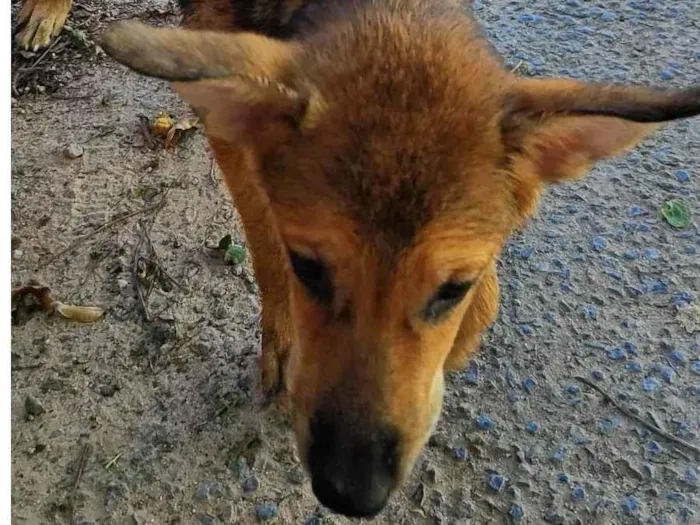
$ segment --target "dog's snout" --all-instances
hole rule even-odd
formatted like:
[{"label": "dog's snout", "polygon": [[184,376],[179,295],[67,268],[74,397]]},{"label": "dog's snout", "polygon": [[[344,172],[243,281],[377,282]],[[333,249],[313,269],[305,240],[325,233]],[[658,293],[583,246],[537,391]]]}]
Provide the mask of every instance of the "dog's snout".
[{"label": "dog's snout", "polygon": [[333,511],[352,517],[371,517],[380,512],[385,506],[397,482],[398,442],[396,432],[385,428],[373,429],[372,425],[354,424],[350,426],[319,414],[314,419],[311,425],[311,441],[309,449],[308,459],[313,491],[320,502]]}]

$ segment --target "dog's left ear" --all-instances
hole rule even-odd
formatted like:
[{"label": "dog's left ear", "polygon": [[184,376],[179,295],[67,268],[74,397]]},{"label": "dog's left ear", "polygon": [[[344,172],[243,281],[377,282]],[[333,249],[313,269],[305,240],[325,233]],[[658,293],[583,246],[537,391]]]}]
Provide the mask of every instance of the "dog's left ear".
[{"label": "dog's left ear", "polygon": [[589,84],[563,79],[518,79],[507,89],[502,124],[503,136],[513,171],[533,182],[558,182],[582,176],[598,161],[614,157],[635,146],[665,122],[700,114],[700,86],[683,89],[656,89]]},{"label": "dog's left ear", "polygon": [[104,35],[101,43],[106,52],[116,60],[142,74],[171,81],[174,88],[194,109],[204,121],[207,135],[221,142],[249,146],[262,154],[266,148],[273,147],[310,120],[311,88],[305,80],[296,62],[301,48],[296,44],[277,40],[253,33],[225,33],[154,27],[133,21],[115,23]]}]

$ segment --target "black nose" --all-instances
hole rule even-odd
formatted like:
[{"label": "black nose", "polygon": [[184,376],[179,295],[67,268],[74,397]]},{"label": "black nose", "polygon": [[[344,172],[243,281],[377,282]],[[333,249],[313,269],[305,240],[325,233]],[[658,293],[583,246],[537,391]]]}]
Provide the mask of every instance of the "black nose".
[{"label": "black nose", "polygon": [[372,425],[354,422],[350,425],[344,424],[343,418],[331,417],[318,413],[311,424],[311,442],[309,450],[309,466],[314,494],[321,503],[333,511],[351,517],[371,517],[379,513],[385,506],[396,484],[397,470],[397,441],[396,432],[388,429],[372,430]]}]

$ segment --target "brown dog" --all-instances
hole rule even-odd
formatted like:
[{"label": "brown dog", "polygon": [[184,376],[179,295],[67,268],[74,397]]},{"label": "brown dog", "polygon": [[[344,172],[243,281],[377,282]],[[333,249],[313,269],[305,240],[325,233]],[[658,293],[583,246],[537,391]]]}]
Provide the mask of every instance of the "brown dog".
[{"label": "brown dog", "polygon": [[495,262],[507,236],[533,213],[544,185],[579,178],[597,161],[618,155],[658,128],[659,123],[700,114],[700,88],[661,90],[587,84],[568,80],[520,79],[505,71],[473,21],[456,0],[183,0],[187,30],[153,28],[137,23],[120,23],[109,31],[102,45],[111,56],[141,73],[172,81],[175,89],[203,117],[210,142],[244,224],[253,255],[263,303],[262,383],[269,392],[283,385],[292,403],[299,452],[310,472],[314,492],[323,504],[348,516],[369,516],[379,512],[410,470],[440,415],[445,371],[462,366],[497,313],[498,289]]}]

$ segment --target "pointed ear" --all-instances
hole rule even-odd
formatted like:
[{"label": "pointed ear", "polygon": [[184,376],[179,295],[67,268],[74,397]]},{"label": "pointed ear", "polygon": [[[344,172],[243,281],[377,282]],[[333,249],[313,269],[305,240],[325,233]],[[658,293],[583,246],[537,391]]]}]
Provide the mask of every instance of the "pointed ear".
[{"label": "pointed ear", "polygon": [[115,23],[102,38],[102,46],[111,57],[142,74],[172,81],[175,89],[202,118],[208,136],[227,142],[246,143],[257,148],[263,147],[300,126],[307,117],[311,88],[298,73],[295,61],[300,49],[297,44],[284,42],[251,33],[238,33],[234,34],[180,29],[155,28],[135,21]]},{"label": "pointed ear", "polygon": [[635,146],[659,127],[664,122],[700,114],[700,87],[668,90],[588,84],[567,80],[554,79],[550,80],[518,79],[507,92],[502,127],[506,146],[514,171],[525,178],[549,182],[557,182],[582,176],[598,161],[614,157]]}]

